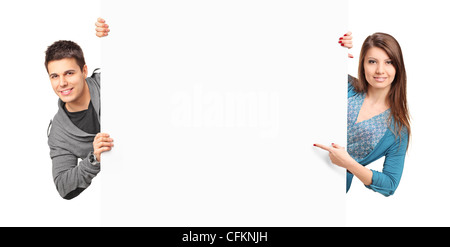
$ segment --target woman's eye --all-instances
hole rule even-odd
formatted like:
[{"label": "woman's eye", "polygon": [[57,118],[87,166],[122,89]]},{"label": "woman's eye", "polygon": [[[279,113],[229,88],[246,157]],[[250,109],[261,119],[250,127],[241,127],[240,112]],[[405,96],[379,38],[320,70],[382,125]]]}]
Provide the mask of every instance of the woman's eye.
[{"label": "woman's eye", "polygon": [[387,61],[386,64],[392,65],[393,64],[392,61]]},{"label": "woman's eye", "polygon": [[375,64],[377,62],[374,60],[369,60],[369,62],[368,60],[369,64]]}]

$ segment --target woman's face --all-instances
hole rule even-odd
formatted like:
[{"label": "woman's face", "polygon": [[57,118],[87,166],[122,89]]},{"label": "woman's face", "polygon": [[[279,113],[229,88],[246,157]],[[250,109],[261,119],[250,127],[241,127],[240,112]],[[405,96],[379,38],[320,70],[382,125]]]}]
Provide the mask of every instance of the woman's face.
[{"label": "woman's face", "polygon": [[373,47],[368,50],[364,60],[364,67],[366,80],[368,81],[370,87],[377,89],[381,89],[390,88],[391,84],[395,77],[396,72],[395,68],[392,63],[392,61],[388,55],[383,49],[377,47]]}]

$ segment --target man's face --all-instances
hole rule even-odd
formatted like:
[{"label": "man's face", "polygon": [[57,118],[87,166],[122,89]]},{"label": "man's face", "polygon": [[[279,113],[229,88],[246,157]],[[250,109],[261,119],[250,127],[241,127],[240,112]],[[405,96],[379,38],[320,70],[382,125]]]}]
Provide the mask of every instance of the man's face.
[{"label": "man's face", "polygon": [[48,63],[48,71],[50,80],[54,91],[62,101],[66,103],[70,103],[75,102],[80,99],[85,91],[87,86],[85,80],[87,76],[87,66],[85,65],[82,72],[75,59],[76,58],[66,58],[59,60],[55,60]]}]

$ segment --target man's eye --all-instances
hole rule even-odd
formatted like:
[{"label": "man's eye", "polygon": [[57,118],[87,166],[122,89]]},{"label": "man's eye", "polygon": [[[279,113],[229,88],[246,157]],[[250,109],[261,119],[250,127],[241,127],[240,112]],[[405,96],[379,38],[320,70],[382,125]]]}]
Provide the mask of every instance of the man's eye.
[{"label": "man's eye", "polygon": [[55,79],[59,76],[55,75],[51,75],[50,77],[51,79]]}]

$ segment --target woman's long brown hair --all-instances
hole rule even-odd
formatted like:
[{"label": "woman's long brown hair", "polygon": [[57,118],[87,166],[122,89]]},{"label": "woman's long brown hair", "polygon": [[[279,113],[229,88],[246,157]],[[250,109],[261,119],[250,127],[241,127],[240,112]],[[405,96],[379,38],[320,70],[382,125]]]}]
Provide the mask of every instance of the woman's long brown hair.
[{"label": "woman's long brown hair", "polygon": [[[387,54],[391,60],[396,71],[395,77],[391,85],[391,87],[387,97],[391,109],[390,116],[390,121],[394,120],[394,128],[393,133],[401,138],[401,133],[405,127],[409,137],[411,132],[410,127],[410,116],[407,103],[407,80],[405,67],[401,47],[395,38],[389,34],[377,32],[367,37],[362,46],[359,60],[358,77],[359,79],[353,81],[352,83],[356,91],[360,93],[362,92],[367,93],[369,85],[365,77],[364,62],[367,52],[370,48],[375,47],[383,49]],[[408,147],[409,143],[410,138],[408,138]]]}]

